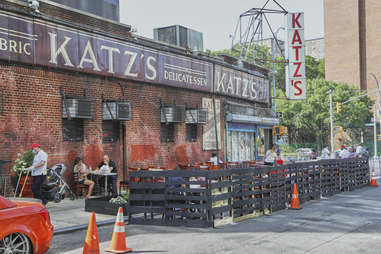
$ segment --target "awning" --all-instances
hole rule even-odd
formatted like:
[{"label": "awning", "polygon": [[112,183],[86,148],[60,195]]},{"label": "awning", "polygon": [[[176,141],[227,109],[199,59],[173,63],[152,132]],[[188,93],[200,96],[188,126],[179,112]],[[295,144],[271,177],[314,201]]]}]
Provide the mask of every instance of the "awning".
[{"label": "awning", "polygon": [[246,132],[257,132],[257,126],[252,124],[234,123],[228,123],[227,126],[227,130],[229,131]]},{"label": "awning", "polygon": [[279,120],[278,118],[262,117],[245,115],[233,114],[227,114],[227,116],[226,121],[236,123],[244,123],[255,124],[263,126],[272,126],[277,125],[279,124]]}]

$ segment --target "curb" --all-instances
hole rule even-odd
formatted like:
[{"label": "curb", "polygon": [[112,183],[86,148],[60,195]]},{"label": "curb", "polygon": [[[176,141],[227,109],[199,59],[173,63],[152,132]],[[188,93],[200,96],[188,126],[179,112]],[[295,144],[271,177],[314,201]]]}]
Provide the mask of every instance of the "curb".
[{"label": "curb", "polygon": [[[88,224],[80,224],[82,225],[77,225],[68,227],[60,228],[56,230],[54,230],[53,235],[56,235],[65,234],[77,231],[83,230],[88,228]],[[97,223],[97,227],[111,225],[115,223],[115,219],[109,219],[111,220],[106,220],[98,222]],[[126,215],[124,218],[125,223],[127,223],[128,222],[127,217]]]}]

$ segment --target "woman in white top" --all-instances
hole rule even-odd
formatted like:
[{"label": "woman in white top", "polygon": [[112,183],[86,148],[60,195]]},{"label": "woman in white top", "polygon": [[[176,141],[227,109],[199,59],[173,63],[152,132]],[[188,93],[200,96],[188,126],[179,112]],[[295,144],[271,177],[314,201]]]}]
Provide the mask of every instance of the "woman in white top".
[{"label": "woman in white top", "polygon": [[90,171],[83,162],[81,158],[79,157],[78,156],[75,160],[74,165],[74,172],[78,174],[78,180],[80,184],[84,184],[89,186],[88,193],[86,197],[87,198],[91,197],[91,194],[94,187],[94,181],[87,179],[87,175],[91,172]]}]

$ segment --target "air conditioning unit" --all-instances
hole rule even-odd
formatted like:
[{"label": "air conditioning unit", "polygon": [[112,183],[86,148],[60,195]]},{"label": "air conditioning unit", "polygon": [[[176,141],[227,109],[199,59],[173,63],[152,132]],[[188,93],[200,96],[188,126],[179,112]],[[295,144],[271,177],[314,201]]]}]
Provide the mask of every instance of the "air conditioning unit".
[{"label": "air conditioning unit", "polygon": [[88,99],[77,99],[71,98],[69,99],[63,99],[62,102],[62,118],[73,118],[92,119],[93,117],[93,101],[92,101]]},{"label": "air conditioning unit", "polygon": [[132,117],[131,110],[131,104],[128,102],[117,102],[113,101],[115,102],[103,102],[103,120],[131,120],[131,115]]},{"label": "air conditioning unit", "polygon": [[208,119],[208,113],[207,109],[188,109],[190,110],[186,110],[186,123],[198,123],[203,124],[207,123]]},{"label": "air conditioning unit", "polygon": [[181,123],[185,121],[185,105],[175,105],[177,106],[162,107],[161,110],[161,122],[164,123]]},{"label": "air conditioning unit", "polygon": [[206,124],[208,121],[208,110],[206,109],[198,109],[198,123],[202,124]]}]

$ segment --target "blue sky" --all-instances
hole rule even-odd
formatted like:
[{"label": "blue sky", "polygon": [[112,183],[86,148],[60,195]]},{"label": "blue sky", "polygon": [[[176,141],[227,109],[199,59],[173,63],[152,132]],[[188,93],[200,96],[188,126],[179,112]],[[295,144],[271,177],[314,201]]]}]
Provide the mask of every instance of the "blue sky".
[{"label": "blue sky", "polygon": [[[153,38],[153,28],[179,24],[202,32],[204,37],[204,49],[208,49],[217,50],[231,47],[231,39],[229,35],[233,34],[235,25],[236,25],[240,14],[254,7],[262,7],[266,0],[191,0],[120,0],[120,16],[121,22],[137,28],[137,34],[143,36]],[[305,38],[310,39],[324,37],[324,17],[323,0],[276,0],[288,11],[303,11],[305,14]],[[272,26],[274,30],[278,27],[285,26],[285,18],[281,15],[277,14],[269,17]],[[285,34],[281,31],[278,36],[283,39]],[[270,8],[275,8],[275,5],[271,5]]]}]

